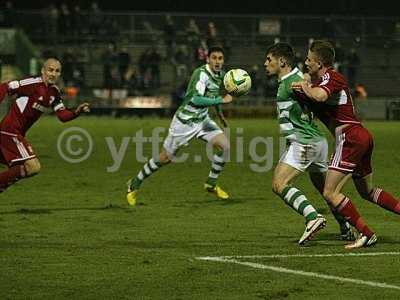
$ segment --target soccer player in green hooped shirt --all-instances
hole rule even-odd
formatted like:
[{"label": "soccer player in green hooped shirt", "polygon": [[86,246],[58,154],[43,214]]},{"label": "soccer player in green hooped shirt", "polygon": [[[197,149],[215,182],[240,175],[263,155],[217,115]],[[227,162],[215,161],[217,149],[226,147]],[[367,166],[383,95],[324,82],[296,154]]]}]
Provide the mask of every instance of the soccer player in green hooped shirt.
[{"label": "soccer player in green hooped shirt", "polygon": [[[268,48],[266,54],[265,68],[268,75],[277,75],[279,83],[277,95],[277,102],[278,118],[281,136],[287,140],[287,147],[274,171],[272,186],[273,191],[289,206],[306,219],[306,228],[299,241],[300,245],[311,239],[319,230],[325,227],[326,219],[317,212],[304,193],[292,185],[292,181],[301,174],[307,171],[314,186],[322,195],[327,168],[328,145],[326,139],[313,120],[313,115],[301,101],[291,87],[292,82],[304,79],[304,75],[298,68],[293,66],[295,56],[292,47],[285,43],[277,43]],[[333,213],[340,226],[342,239],[350,240],[354,238],[350,225],[339,214]]]},{"label": "soccer player in green hooped shirt", "polygon": [[127,200],[130,205],[135,205],[139,189],[144,180],[162,167],[170,163],[179,149],[195,137],[212,144],[216,150],[214,154],[210,172],[204,186],[205,190],[220,199],[228,199],[229,195],[221,188],[217,184],[217,180],[223,169],[230,145],[229,141],[219,126],[210,117],[208,113],[208,108],[212,106],[216,108],[220,120],[224,127],[227,127],[227,123],[222,112],[221,104],[229,103],[234,99],[231,95],[224,92],[223,80],[225,72],[223,71],[224,59],[224,50],[218,46],[209,48],[206,64],[194,70],[189,83],[183,102],[176,112],[171,123],[168,135],[164,142],[163,147],[160,154],[156,157],[151,158],[143,167],[137,175],[128,182],[128,187]]}]

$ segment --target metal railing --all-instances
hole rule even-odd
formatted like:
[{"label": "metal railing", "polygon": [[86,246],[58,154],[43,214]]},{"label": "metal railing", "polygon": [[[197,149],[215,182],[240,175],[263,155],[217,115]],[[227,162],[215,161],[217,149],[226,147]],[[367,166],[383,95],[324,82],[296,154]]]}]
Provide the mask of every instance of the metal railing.
[{"label": "metal railing", "polygon": [[[299,49],[305,50],[310,38],[327,38],[340,42],[341,46],[347,50],[353,47],[359,48],[364,56],[358,71],[372,95],[386,95],[390,91],[398,92],[391,87],[386,87],[387,83],[397,79],[393,75],[400,65],[400,57],[398,49],[400,45],[400,22],[398,18],[323,16],[265,15],[222,15],[169,13],[174,22],[175,33],[173,43],[193,46],[201,38],[207,39],[207,25],[212,21],[217,29],[217,38],[228,44],[236,52],[228,62],[250,70],[256,62],[260,67],[259,73],[262,73],[263,54],[257,53],[257,48],[261,49],[277,40],[289,42]],[[23,10],[16,12],[13,26],[24,30],[33,42],[45,49],[59,50],[60,58],[69,46],[83,51],[79,63],[85,66],[87,88],[100,87],[102,83],[103,60],[101,55],[109,42],[115,42],[119,45],[127,46],[131,53],[140,53],[148,46],[155,45],[164,52],[161,56],[166,57],[167,36],[164,30],[166,13],[114,12],[101,12],[97,16],[85,11],[78,15],[73,14],[67,19],[63,19],[59,13],[57,19],[45,10]],[[194,20],[199,28],[199,34],[194,36],[187,33],[190,20]],[[171,82],[174,78],[172,74],[160,79],[173,91],[175,87]],[[241,53],[241,48],[249,47],[251,53]],[[131,57],[136,68],[137,57]],[[261,96],[269,96],[272,94],[261,92]],[[265,85],[264,73],[263,80],[261,84]],[[304,53],[300,56],[304,59]],[[169,63],[164,61],[164,65]]]},{"label": "metal railing", "polygon": [[[169,13],[173,20],[176,33],[176,42],[184,42],[187,38],[187,31],[189,20],[193,19],[199,28],[200,37],[206,37],[208,23],[213,22],[217,30],[217,34],[220,39],[228,39],[234,43],[239,42],[245,45],[254,45],[278,38],[295,44],[299,43],[303,44],[310,38],[322,38],[339,39],[345,43],[359,43],[363,46],[379,46],[385,43],[398,44],[400,40],[400,21],[396,18],[325,16],[268,15],[222,15]],[[61,42],[92,43],[120,40],[125,40],[133,44],[150,44],[160,41],[165,37],[164,30],[166,13],[112,12],[103,11],[95,15],[87,11],[83,11],[79,15],[73,14],[69,17],[64,19],[61,14],[57,16],[46,10],[22,10],[15,13],[14,26],[22,28],[35,41],[52,44]]]}]

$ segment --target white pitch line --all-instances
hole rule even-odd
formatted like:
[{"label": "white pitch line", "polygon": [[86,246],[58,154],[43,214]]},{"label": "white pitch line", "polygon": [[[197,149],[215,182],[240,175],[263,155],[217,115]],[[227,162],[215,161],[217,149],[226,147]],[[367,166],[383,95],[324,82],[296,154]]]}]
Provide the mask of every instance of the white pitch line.
[{"label": "white pitch line", "polygon": [[275,272],[291,274],[309,277],[316,277],[314,278],[333,280],[343,282],[347,282],[361,285],[365,285],[375,287],[400,290],[400,286],[392,285],[380,282],[366,281],[358,279],[349,278],[329,275],[319,273],[309,272],[278,267],[256,263],[248,262],[242,262],[235,259],[228,259],[220,257],[197,257],[197,259],[202,260],[213,261],[218,262],[233,263],[250,267],[259,269],[263,269],[270,270]]},{"label": "white pitch line", "polygon": [[229,256],[207,257],[198,257],[198,259],[217,258],[231,259],[256,258],[306,258],[329,257],[344,257],[351,256],[349,257],[360,256],[358,257],[367,256],[400,256],[400,252],[374,252],[356,253],[344,253],[322,254],[286,254],[280,255],[282,254],[270,255],[257,255]]}]

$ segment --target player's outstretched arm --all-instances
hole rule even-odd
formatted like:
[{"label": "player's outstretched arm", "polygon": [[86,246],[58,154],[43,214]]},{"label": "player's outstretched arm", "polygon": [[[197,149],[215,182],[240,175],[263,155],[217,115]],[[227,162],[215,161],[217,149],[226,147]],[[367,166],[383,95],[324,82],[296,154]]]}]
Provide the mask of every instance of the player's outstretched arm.
[{"label": "player's outstretched arm", "polygon": [[83,112],[87,113],[90,112],[90,104],[86,102],[81,104],[75,109],[75,114],[78,115],[79,115]]},{"label": "player's outstretched arm", "polygon": [[223,103],[223,101],[222,97],[211,98],[203,96],[194,96],[191,100],[190,102],[197,106],[202,107],[209,107],[221,104]]},{"label": "player's outstretched arm", "polygon": [[233,96],[229,94],[225,94],[222,98],[222,102],[225,103],[231,103],[233,100]]},{"label": "player's outstretched arm", "polygon": [[291,84],[291,88],[296,91],[301,92],[303,92],[308,98],[317,102],[323,102],[327,100],[328,99],[328,95],[326,91],[324,89],[317,86],[313,87],[312,84],[307,81],[297,81],[299,82],[294,82]]},{"label": "player's outstretched arm", "polygon": [[67,122],[72,120],[79,116],[82,112],[86,112],[86,113],[90,111],[90,107],[89,109],[90,104],[88,103],[82,103],[73,111],[72,111],[68,109],[61,109],[56,111],[56,114],[58,118],[61,122]]}]

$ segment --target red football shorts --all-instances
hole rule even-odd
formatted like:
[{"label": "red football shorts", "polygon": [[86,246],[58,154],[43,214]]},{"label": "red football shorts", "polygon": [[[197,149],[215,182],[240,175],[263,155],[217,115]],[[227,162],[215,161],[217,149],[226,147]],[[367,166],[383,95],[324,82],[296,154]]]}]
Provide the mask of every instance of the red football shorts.
[{"label": "red football shorts", "polygon": [[336,129],[336,148],[330,162],[329,169],[333,169],[345,173],[353,173],[353,177],[361,178],[372,173],[371,159],[373,148],[373,138],[369,131],[362,126],[357,124],[358,125],[351,125],[343,129],[341,128]]},{"label": "red football shorts", "polygon": [[9,166],[13,165],[15,163],[23,161],[36,157],[31,145],[22,135],[0,131],[0,162]]}]

